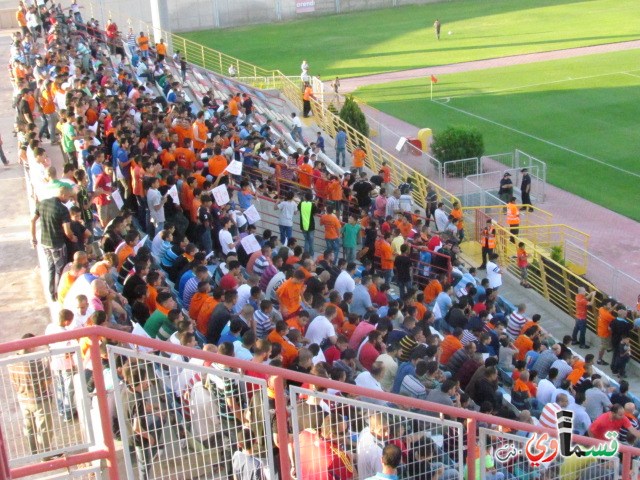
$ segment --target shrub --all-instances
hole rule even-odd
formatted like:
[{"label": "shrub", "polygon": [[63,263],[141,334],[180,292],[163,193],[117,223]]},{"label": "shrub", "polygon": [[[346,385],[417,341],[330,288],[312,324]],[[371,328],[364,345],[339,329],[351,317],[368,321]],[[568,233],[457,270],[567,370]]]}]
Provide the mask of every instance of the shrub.
[{"label": "shrub", "polygon": [[369,137],[369,127],[364,114],[356,102],[350,94],[346,98],[339,115],[342,120],[354,129],[366,137]]},{"label": "shrub", "polygon": [[[476,128],[458,127],[451,126],[441,132],[435,134],[431,148],[435,157],[444,164],[451,161],[469,158],[481,157],[484,152],[484,142],[481,134]],[[469,161],[460,163],[453,175],[463,177],[468,175],[477,174],[477,163],[474,159]]]},{"label": "shrub", "polygon": [[561,265],[565,266],[565,259],[562,245],[552,246],[550,253],[550,256],[552,260]]}]

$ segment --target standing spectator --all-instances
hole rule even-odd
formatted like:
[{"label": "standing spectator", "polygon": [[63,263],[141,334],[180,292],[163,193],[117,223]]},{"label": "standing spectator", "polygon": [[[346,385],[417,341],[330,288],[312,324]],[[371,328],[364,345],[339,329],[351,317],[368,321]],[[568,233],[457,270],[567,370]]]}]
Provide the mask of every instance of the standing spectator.
[{"label": "standing spectator", "polygon": [[575,299],[575,323],[572,335],[573,344],[579,344],[580,348],[590,348],[590,345],[586,344],[586,338],[587,320],[588,308],[594,303],[596,291],[594,291],[587,294],[585,287],[579,287]]},{"label": "standing spectator", "polygon": [[597,329],[597,334],[600,339],[600,347],[597,364],[600,365],[608,365],[610,364],[603,359],[605,351],[611,351],[613,347],[612,348],[610,325],[615,318],[612,312],[614,305],[614,301],[611,299],[606,299],[598,310]]},{"label": "standing spectator", "polygon": [[444,202],[439,202],[434,212],[434,219],[436,226],[436,232],[444,232],[448,223],[449,218],[444,209]]},{"label": "standing spectator", "polygon": [[510,172],[505,172],[502,179],[501,178],[498,194],[500,198],[504,203],[508,203],[510,198],[513,196],[513,184],[511,178]]},{"label": "standing spectator", "polygon": [[527,168],[523,168],[521,171],[522,175],[521,186],[521,202],[523,206],[519,210],[526,210],[528,205],[528,211],[533,213],[533,209],[530,197],[530,194],[532,181]]},{"label": "standing spectator", "polygon": [[363,172],[366,155],[363,145],[359,145],[352,151],[352,163],[351,170],[359,173]]},{"label": "standing spectator", "polygon": [[278,221],[280,233],[280,242],[286,246],[291,238],[293,238],[293,220],[294,214],[297,209],[297,205],[294,199],[294,194],[291,190],[286,193],[283,201],[277,203],[276,207],[279,211],[279,219]]},{"label": "standing spectator", "polygon": [[311,99],[315,99],[312,88],[310,83],[306,82],[304,86],[303,95],[303,117],[307,118],[311,113]]},{"label": "standing spectator", "polygon": [[356,258],[356,249],[357,247],[361,229],[361,225],[357,223],[356,217],[354,213],[351,213],[348,218],[348,222],[342,226],[341,231],[344,256],[347,262],[354,262]]},{"label": "standing spectator", "polygon": [[37,205],[34,215],[31,220],[31,228],[32,244],[35,249],[38,242],[36,236],[36,222],[41,219],[41,242],[47,262],[49,275],[49,291],[52,301],[57,301],[57,287],[67,260],[67,250],[65,238],[74,243],[78,241],[71,228],[71,219],[69,211],[64,204],[69,201],[71,194],[70,188],[62,185],[58,190],[57,196],[43,200]]},{"label": "standing spectator", "polygon": [[[43,359],[34,359],[27,361],[10,363],[8,369],[12,386],[15,392],[22,415],[24,432],[27,438],[31,454],[36,455],[47,452],[50,448],[55,432],[52,428],[52,421],[54,413],[52,387],[52,377],[49,365],[45,363]],[[18,355],[26,355],[34,352],[36,348],[21,350]],[[34,334],[25,334],[22,339],[33,338]]]},{"label": "standing spectator", "polygon": [[347,136],[345,130],[340,126],[336,135],[335,140],[336,160],[336,164],[339,166],[346,167],[346,152]]},{"label": "standing spectator", "polygon": [[339,256],[340,246],[339,234],[341,227],[341,223],[334,213],[333,207],[329,206],[326,209],[326,214],[322,215],[320,219],[320,224],[324,226],[325,230],[324,234],[326,243],[327,250],[334,252],[334,259],[333,264],[336,264]]},{"label": "standing spectator", "polygon": [[409,254],[410,246],[406,243],[400,246],[400,255],[396,256],[394,260],[394,266],[396,274],[396,282],[399,289],[400,299],[404,299],[412,284],[412,261]]},{"label": "standing spectator", "polygon": [[515,203],[517,199],[513,196],[511,196],[507,205],[507,209],[506,222],[511,233],[510,240],[511,243],[515,243],[515,236],[519,234],[520,216],[519,211]]},{"label": "standing spectator", "polygon": [[158,189],[160,185],[160,179],[157,177],[152,177],[149,181],[146,198],[150,214],[150,219],[155,229],[155,232],[160,232],[164,229],[165,215],[164,206],[167,201],[168,194],[162,195]]},{"label": "standing spectator", "polygon": [[304,239],[304,252],[314,256],[314,241],[315,223],[314,216],[318,213],[318,209],[316,205],[313,201],[313,193],[307,192],[303,201],[302,200],[298,206],[298,210],[300,211],[300,226]]},{"label": "standing spectator", "polygon": [[529,264],[528,259],[529,255],[526,251],[524,242],[518,242],[518,248],[516,254],[517,261],[517,265],[520,270],[521,275],[520,281],[520,285],[526,288],[533,288],[528,282],[528,268]]},{"label": "standing spectator", "polygon": [[316,143],[317,148],[323,153],[325,153],[325,140],[321,132],[317,132]]}]

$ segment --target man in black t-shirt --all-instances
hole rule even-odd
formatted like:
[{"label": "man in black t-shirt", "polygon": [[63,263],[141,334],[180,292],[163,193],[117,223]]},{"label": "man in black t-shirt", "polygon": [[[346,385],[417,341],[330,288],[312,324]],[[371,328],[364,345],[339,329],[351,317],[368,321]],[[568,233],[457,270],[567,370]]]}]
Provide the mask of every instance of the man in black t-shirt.
[{"label": "man in black t-shirt", "polygon": [[359,208],[363,209],[367,209],[371,204],[370,192],[374,190],[374,186],[367,180],[366,173],[362,172],[359,180],[353,184],[352,189],[356,196],[358,203]]},{"label": "man in black t-shirt", "polygon": [[533,211],[530,196],[531,185],[532,181],[527,168],[521,170],[522,175],[521,188],[521,196],[523,207],[520,208],[521,211],[526,209],[525,205],[528,206],[528,211],[531,212]]},{"label": "man in black t-shirt", "polygon": [[409,245],[405,243],[400,248],[400,255],[396,256],[394,262],[394,266],[396,274],[396,282],[399,288],[400,298],[403,300],[407,292],[411,287],[411,271],[412,261],[409,254]]}]

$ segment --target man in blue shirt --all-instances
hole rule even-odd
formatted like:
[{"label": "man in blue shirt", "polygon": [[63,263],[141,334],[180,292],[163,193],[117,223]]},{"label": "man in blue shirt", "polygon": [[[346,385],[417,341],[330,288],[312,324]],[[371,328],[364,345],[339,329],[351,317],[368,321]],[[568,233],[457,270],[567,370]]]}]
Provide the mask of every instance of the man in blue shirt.
[{"label": "man in blue shirt", "polygon": [[339,128],[339,130],[335,137],[336,157],[336,164],[340,166],[345,167],[347,135],[343,128]]},{"label": "man in blue shirt", "polygon": [[360,282],[357,274],[354,278],[356,285],[353,292],[352,302],[350,308],[350,312],[363,316],[370,312],[376,310],[372,303],[370,295],[368,290],[368,286],[371,282],[371,277],[366,277]]},{"label": "man in blue shirt", "polygon": [[322,132],[317,132],[316,145],[324,154],[325,151],[325,141],[321,133]]},{"label": "man in blue shirt", "polygon": [[381,461],[382,465],[382,470],[375,475],[366,479],[367,480],[398,480],[397,468],[399,467],[402,461],[402,453],[400,448],[396,445],[389,443],[383,448]]}]

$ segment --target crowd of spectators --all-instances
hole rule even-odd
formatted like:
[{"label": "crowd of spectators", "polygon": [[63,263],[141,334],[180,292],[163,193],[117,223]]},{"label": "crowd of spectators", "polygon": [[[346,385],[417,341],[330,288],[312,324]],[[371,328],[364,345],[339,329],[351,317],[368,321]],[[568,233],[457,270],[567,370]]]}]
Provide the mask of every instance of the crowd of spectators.
[{"label": "crowd of spectators", "polygon": [[[370,175],[364,169],[365,151],[354,149],[351,170],[340,176],[326,164],[323,134],[301,147],[256,114],[250,93],[236,93],[224,99],[212,91],[201,97],[185,92],[189,68],[179,53],[170,57],[162,39],[154,44],[145,33],[122,35],[111,20],[104,31],[93,19],[85,24],[77,8],[71,10],[74,25],[57,6],[44,2],[34,7],[22,1],[16,17],[22,30],[13,34],[10,70],[14,86],[19,160],[25,168],[36,204],[31,241],[43,249],[49,268],[48,292],[60,311],[57,323],[47,327],[47,333],[93,325],[102,325],[186,346],[441,404],[555,428],[555,413],[564,407],[575,412],[574,433],[603,438],[606,431],[624,429],[624,440],[632,444],[640,432],[626,381],[615,390],[592,364],[607,365],[603,355],[613,348],[612,370],[625,378],[631,328],[627,310],[608,299],[599,307],[600,354],[576,355],[575,343],[585,348],[586,308],[593,307],[594,297],[581,289],[576,298],[576,330],[559,343],[552,339],[523,303],[511,312],[499,298],[502,278],[491,221],[483,231],[483,278],[459,258],[459,243],[466,237],[460,204],[448,210],[430,187],[424,214],[413,203],[410,180],[394,187],[388,165]],[[455,446],[434,444],[427,429],[404,436],[390,427],[388,417],[379,413],[357,423],[334,404],[310,396],[304,400],[307,420],[299,436],[302,479],[395,478],[437,479],[458,478]],[[198,405],[215,405],[233,452],[234,478],[265,478],[264,441],[255,425],[256,395],[239,389],[227,366],[214,364],[204,379],[186,365],[163,376],[132,359],[122,363],[122,380],[133,400],[129,415],[140,478],[145,478],[162,440],[157,422],[149,421],[148,391],[155,382],[164,382],[166,394],[153,397],[165,405],[188,404],[192,414],[182,427],[204,444],[214,442],[197,423]],[[76,421],[70,379],[75,367],[64,362],[53,364],[57,413],[67,421]],[[259,196],[268,197],[278,217],[278,232],[261,228],[253,213]],[[519,474],[515,466],[490,467],[492,478],[512,478]],[[62,168],[53,167],[47,153],[60,148],[64,161]],[[80,341],[86,367],[90,365],[90,343]],[[16,386],[30,382],[25,371],[16,372]],[[96,372],[88,368],[83,373],[91,390]],[[228,171],[235,161],[244,167],[242,176]],[[357,425],[354,442],[341,441]],[[303,245],[294,238],[294,228],[303,232]],[[327,245],[316,253],[316,235]],[[345,166],[343,133],[338,148]],[[287,454],[286,446],[275,445],[275,453]],[[287,181],[276,188],[274,178]]]}]

